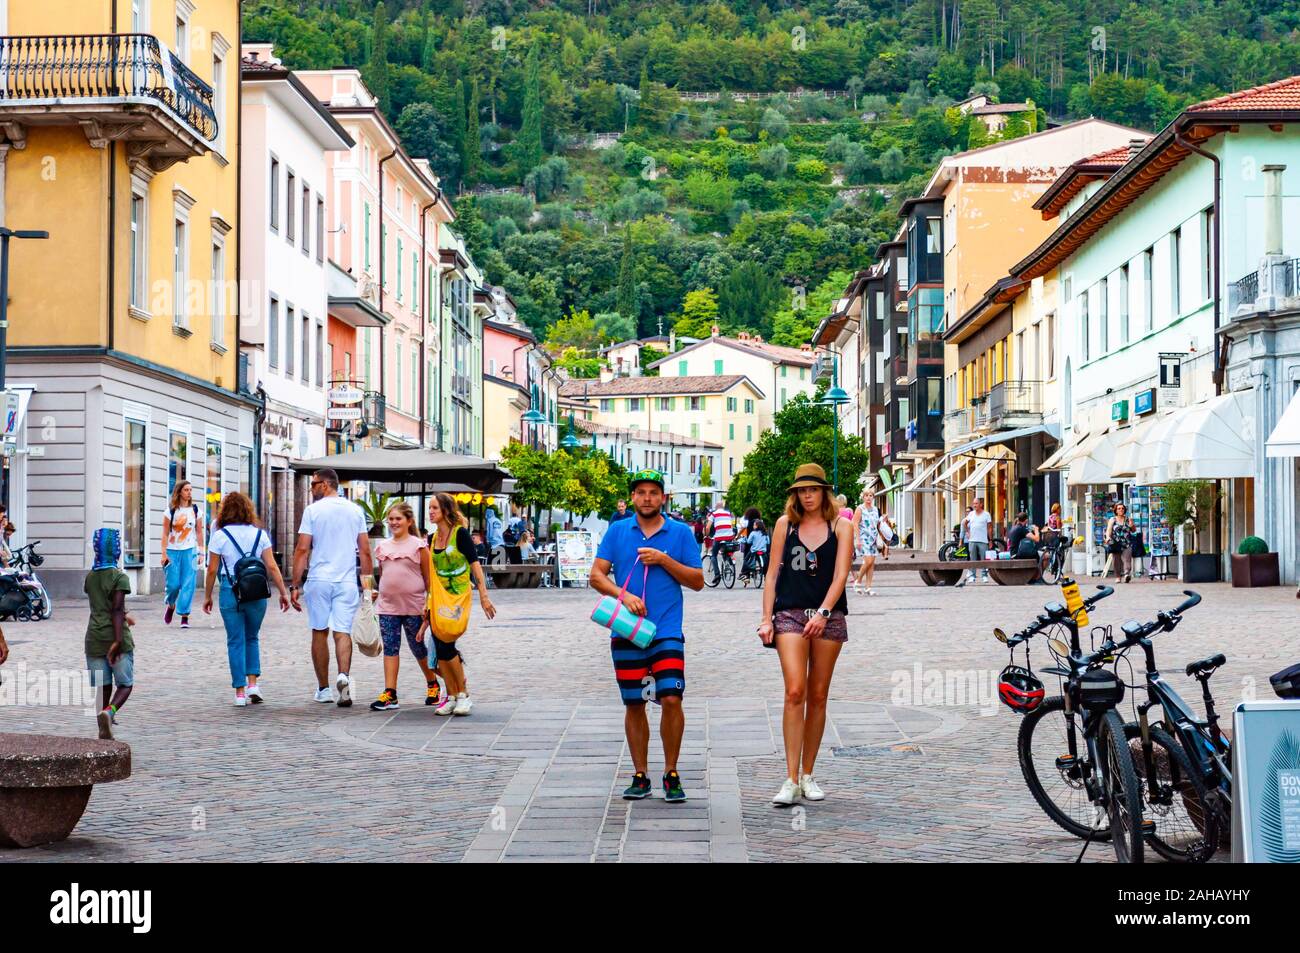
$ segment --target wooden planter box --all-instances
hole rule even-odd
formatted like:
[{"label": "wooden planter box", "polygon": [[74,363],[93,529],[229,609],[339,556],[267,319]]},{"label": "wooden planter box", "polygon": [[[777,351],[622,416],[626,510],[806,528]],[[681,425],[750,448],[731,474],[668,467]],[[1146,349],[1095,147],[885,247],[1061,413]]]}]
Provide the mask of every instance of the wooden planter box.
[{"label": "wooden planter box", "polygon": [[1220,582],[1220,555],[1211,553],[1200,553],[1198,554],[1184,554],[1182,558],[1182,581],[1189,583]]},{"label": "wooden planter box", "polygon": [[1232,587],[1263,587],[1280,585],[1280,575],[1278,557],[1276,552],[1250,555],[1232,554],[1231,559]]}]

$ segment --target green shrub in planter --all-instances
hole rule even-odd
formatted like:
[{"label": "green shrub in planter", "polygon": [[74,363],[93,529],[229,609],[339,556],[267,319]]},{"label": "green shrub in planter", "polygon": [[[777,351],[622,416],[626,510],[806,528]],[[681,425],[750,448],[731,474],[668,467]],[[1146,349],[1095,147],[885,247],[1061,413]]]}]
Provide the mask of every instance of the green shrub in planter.
[{"label": "green shrub in planter", "polygon": [[1261,538],[1254,536],[1248,536],[1241,540],[1237,552],[1241,555],[1262,555],[1268,553],[1269,549],[1267,543]]}]

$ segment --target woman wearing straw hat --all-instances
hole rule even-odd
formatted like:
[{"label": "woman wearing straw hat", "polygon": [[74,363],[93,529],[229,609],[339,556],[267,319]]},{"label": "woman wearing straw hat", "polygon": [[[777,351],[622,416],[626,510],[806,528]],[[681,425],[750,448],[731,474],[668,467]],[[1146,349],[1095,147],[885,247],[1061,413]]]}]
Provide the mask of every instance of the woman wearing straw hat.
[{"label": "woman wearing straw hat", "polygon": [[815,464],[801,464],[789,489],[785,513],[779,518],[773,531],[767,580],[763,596],[763,616],[758,632],[765,646],[776,648],[780,659],[785,688],[783,728],[788,777],[772,801],[777,806],[788,806],[801,797],[815,802],[825,798],[812,773],[825,726],[827,700],[835,663],[847,637],[845,588],[853,559],[853,530],[851,522],[840,517],[822,466]]}]

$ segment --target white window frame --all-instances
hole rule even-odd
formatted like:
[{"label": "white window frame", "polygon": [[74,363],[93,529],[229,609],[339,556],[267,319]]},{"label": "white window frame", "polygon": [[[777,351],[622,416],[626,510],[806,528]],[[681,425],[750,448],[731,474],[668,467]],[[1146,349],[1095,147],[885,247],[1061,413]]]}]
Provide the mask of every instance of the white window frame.
[{"label": "white window frame", "polygon": [[311,339],[313,323],[307,311],[304,309],[299,311],[299,326],[301,330],[301,339],[302,349],[299,367],[299,381],[309,387],[311,383],[312,360]]},{"label": "white window frame", "polygon": [[225,231],[214,225],[211,237],[211,299],[210,303],[211,317],[210,321],[211,329],[210,347],[219,353],[225,353],[227,349],[225,342],[225,320],[227,308],[226,282],[225,278],[226,250]]},{"label": "white window frame", "polygon": [[325,200],[323,195],[318,192],[316,196],[316,262],[323,264],[324,260],[325,236]]},{"label": "white window frame", "polygon": [[151,515],[150,487],[152,483],[150,468],[151,459],[150,444],[152,433],[151,407],[124,401],[122,417],[122,461],[121,465],[122,483],[121,523],[123,530],[123,564],[126,568],[126,545],[125,534],[127,499],[126,485],[128,425],[133,422],[143,426],[144,432],[143,492],[144,496],[144,525],[142,529],[141,561],[138,566],[132,565],[130,569],[143,569],[149,566]]},{"label": "white window frame", "polygon": [[212,31],[211,38],[213,65],[212,85],[213,93],[213,107],[217,120],[217,137],[214,144],[215,148],[214,155],[224,163],[225,159],[226,129],[226,99],[228,90],[227,73],[227,55],[232,45],[219,33]]},{"label": "white window frame", "polygon": [[304,256],[310,258],[311,252],[311,230],[312,188],[303,180],[300,186],[302,219],[301,240],[301,250]]},{"label": "white window frame", "polygon": [[295,372],[296,328],[295,329],[297,309],[292,302],[284,300],[284,334],[283,341],[284,345],[282,366],[286,380],[292,380]]},{"label": "white window frame", "polygon": [[131,183],[132,211],[136,200],[140,201],[140,212],[139,221],[131,221],[134,262],[131,279],[129,308],[134,316],[146,318],[151,316],[148,309],[149,204],[149,188],[147,182],[133,175]]},{"label": "white window frame", "polygon": [[196,8],[194,3],[189,0],[176,0],[176,54],[186,65],[190,65],[190,20]]},{"label": "white window frame", "polygon": [[132,0],[132,32],[139,33],[149,33],[150,0]]},{"label": "white window frame", "polygon": [[267,335],[266,339],[268,370],[277,372],[282,363],[279,345],[280,297],[273,292],[269,294],[267,321]]},{"label": "white window frame", "polygon": [[297,176],[291,168],[286,167],[286,185],[285,190],[286,204],[285,227],[284,232],[286,241],[292,246],[296,244],[295,235],[295,211],[297,199]]},{"label": "white window frame", "polygon": [[[176,332],[188,335],[191,331],[188,309],[187,293],[190,270],[190,211],[195,203],[194,199],[179,189],[173,189],[173,327]],[[180,234],[179,244],[177,237],[178,230]]]},{"label": "white window frame", "polygon": [[280,221],[279,210],[281,163],[276,153],[270,153],[268,206],[269,216],[269,227],[272,232],[278,233]]},{"label": "white window frame", "polygon": [[319,316],[316,320],[316,337],[317,341],[316,362],[316,386],[322,389],[325,385],[325,357],[327,346],[330,350],[332,362],[332,345],[328,345],[326,337],[326,325]]}]

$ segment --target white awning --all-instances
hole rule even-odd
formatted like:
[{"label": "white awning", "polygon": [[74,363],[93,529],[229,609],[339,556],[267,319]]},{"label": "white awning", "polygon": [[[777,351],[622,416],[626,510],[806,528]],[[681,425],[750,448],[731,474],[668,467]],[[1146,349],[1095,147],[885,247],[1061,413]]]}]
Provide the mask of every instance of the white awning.
[{"label": "white awning", "polygon": [[904,488],[903,492],[914,492],[922,489],[926,482],[947,459],[945,454],[934,461],[934,462],[922,469],[916,478]]},{"label": "white awning", "polygon": [[1112,471],[1120,436],[1119,432],[1104,432],[1089,435],[1069,457],[1069,468],[1066,479],[1068,485],[1089,485],[1108,484],[1114,482]]},{"label": "white awning", "polygon": [[1168,461],[1170,447],[1174,432],[1181,422],[1181,411],[1176,411],[1159,418],[1146,435],[1136,454],[1134,479],[1138,484],[1151,486],[1169,482]]},{"label": "white awning", "polygon": [[1130,479],[1136,475],[1137,462],[1139,450],[1153,429],[1165,417],[1153,415],[1136,422],[1126,429],[1122,431],[1112,470],[1112,476],[1117,479]]},{"label": "white awning", "polygon": [[1178,428],[1174,431],[1168,460],[1169,476],[1174,479],[1227,479],[1253,477],[1256,472],[1254,453],[1255,424],[1252,404],[1254,391],[1239,391],[1212,398],[1185,410]]},{"label": "white awning", "polygon": [[1087,431],[1080,431],[1074,441],[1070,443],[1063,443],[1055,452],[1039,465],[1038,470],[1040,472],[1063,470],[1068,468],[1069,458],[1077,448],[1088,435]]},{"label": "white awning", "polygon": [[1277,425],[1267,439],[1266,452],[1267,457],[1300,457],[1300,391],[1297,391],[1292,397]]},{"label": "white awning", "polygon": [[970,462],[972,458],[966,455],[950,455],[947,460],[950,465],[934,478],[933,483],[937,486],[947,481],[953,474],[958,472]]},{"label": "white awning", "polygon": [[958,490],[967,490],[980,484],[991,469],[1000,462],[1012,456],[1006,447],[1002,445],[996,445],[990,448],[991,453],[989,457],[981,459],[970,475],[959,485]]}]

